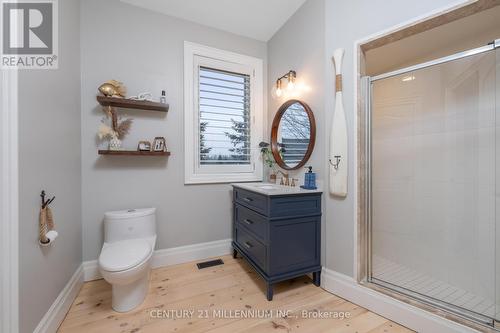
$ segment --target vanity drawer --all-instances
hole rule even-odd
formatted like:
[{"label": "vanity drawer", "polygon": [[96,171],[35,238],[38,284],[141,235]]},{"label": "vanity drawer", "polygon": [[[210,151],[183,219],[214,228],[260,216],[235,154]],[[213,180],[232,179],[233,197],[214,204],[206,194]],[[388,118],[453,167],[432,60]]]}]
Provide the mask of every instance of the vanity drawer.
[{"label": "vanity drawer", "polygon": [[234,212],[235,216],[235,220],[239,225],[248,230],[252,233],[258,238],[265,243],[267,243],[268,236],[267,238],[268,223],[267,219],[263,216],[241,205],[237,204],[236,203]]},{"label": "vanity drawer", "polygon": [[321,215],[321,194],[315,193],[291,196],[275,196],[271,198],[269,218],[291,218],[303,216]]},{"label": "vanity drawer", "polygon": [[234,200],[238,203],[256,211],[266,216],[268,212],[268,198],[264,195],[248,191],[238,188],[234,188]]},{"label": "vanity drawer", "polygon": [[257,264],[264,270],[266,266],[266,246],[250,235],[250,233],[242,228],[235,228],[235,234],[236,242],[243,251]]}]

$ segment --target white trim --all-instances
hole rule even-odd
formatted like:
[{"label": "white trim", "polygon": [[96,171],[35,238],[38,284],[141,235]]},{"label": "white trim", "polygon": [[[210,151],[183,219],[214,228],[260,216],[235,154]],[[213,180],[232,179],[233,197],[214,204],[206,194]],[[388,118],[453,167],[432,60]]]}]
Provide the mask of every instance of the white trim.
[{"label": "white trim", "polygon": [[354,88],[353,111],[353,160],[353,189],[352,193],[354,193],[353,201],[354,211],[354,238],[353,243],[354,247],[353,252],[354,259],[353,266],[353,275],[357,280],[358,272],[358,227],[358,217],[359,219],[358,202],[359,191],[358,184],[358,155],[359,151],[358,132],[358,97],[359,99],[357,88],[358,90],[358,55],[359,45],[355,41],[353,52],[353,71],[353,84]]},{"label": "white trim", "polygon": [[[231,239],[226,239],[224,240],[214,241],[166,249],[156,250],[153,256],[152,268],[157,268],[200,260],[218,256],[229,255],[232,252]],[[83,268],[85,282],[103,278],[100,273],[97,260],[92,261],[87,261],[82,264]]]},{"label": "white trim", "polygon": [[1,161],[2,179],[0,232],[2,236],[0,248],[0,263],[1,267],[0,286],[1,303],[0,310],[0,332],[9,333],[17,333],[19,329],[18,321],[19,315],[19,287],[18,220],[18,116],[18,72],[14,70],[3,70],[1,75],[2,85],[0,118],[2,151]]},{"label": "white trim", "polygon": [[358,284],[353,278],[331,270],[323,268],[322,275],[322,287],[327,291],[365,308],[420,333],[432,333],[436,332],[445,333],[469,333],[478,331],[423,310]]},{"label": "white trim", "polygon": [[354,41],[353,46],[353,63],[354,67],[353,76],[354,97],[353,102],[354,117],[353,124],[353,152],[354,150],[353,165],[354,168],[353,177],[354,199],[353,197],[355,219],[353,229],[354,227],[354,243],[353,276],[357,278],[358,274],[358,215],[359,217],[358,200],[359,191],[358,182],[358,148],[359,142],[357,142],[358,136],[358,126],[359,122],[358,115],[358,80],[360,79],[358,76],[359,72],[358,63],[358,51],[360,50],[360,46],[370,41],[387,35],[431,18],[441,14],[464,6],[468,4],[476,2],[478,0],[459,0],[454,3],[431,11],[393,26],[369,35]]},{"label": "white trim", "polygon": [[80,265],[64,288],[60,293],[47,312],[41,320],[33,332],[34,333],[55,333],[64,319],[70,308],[73,302],[77,296],[84,282],[83,265]]},{"label": "white trim", "polygon": [[231,239],[225,239],[227,240],[222,240],[185,246],[174,248],[158,250],[155,253],[153,260],[153,268],[168,266],[193,261],[219,256],[230,254],[232,250]]},{"label": "white trim", "polygon": [[90,261],[86,261],[82,263],[83,272],[84,276],[83,278],[85,282],[101,279],[102,275],[100,274],[97,260],[92,260]]},{"label": "white trim", "polygon": [[[246,181],[261,181],[263,176],[263,164],[259,159],[260,151],[257,146],[263,137],[264,91],[263,60],[256,58],[185,41],[184,46],[184,119],[185,179],[185,184],[220,183],[226,183]],[[244,66],[251,74],[251,118],[251,147],[256,149],[251,151],[252,156],[251,167],[252,171],[240,172],[233,170],[216,173],[211,172],[201,173],[197,164],[198,137],[196,113],[197,109],[196,105],[197,100],[195,92],[197,87],[197,65],[201,58],[204,63],[213,63],[217,69],[216,63],[224,62],[229,66]]]}]

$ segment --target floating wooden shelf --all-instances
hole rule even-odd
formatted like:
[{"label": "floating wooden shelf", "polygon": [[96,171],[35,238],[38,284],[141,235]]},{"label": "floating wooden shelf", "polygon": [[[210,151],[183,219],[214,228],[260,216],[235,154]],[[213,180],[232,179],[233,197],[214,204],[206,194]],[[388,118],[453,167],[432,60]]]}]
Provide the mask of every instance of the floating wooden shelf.
[{"label": "floating wooden shelf", "polygon": [[137,151],[117,150],[99,150],[98,153],[100,155],[109,155],[130,156],[168,156],[172,153],[168,152],[164,152],[144,151]]},{"label": "floating wooden shelf", "polygon": [[168,112],[169,108],[168,104],[161,103],[148,101],[130,100],[130,99],[111,97],[97,96],[97,101],[103,106],[108,106],[122,108],[135,109],[157,111],[164,112]]}]

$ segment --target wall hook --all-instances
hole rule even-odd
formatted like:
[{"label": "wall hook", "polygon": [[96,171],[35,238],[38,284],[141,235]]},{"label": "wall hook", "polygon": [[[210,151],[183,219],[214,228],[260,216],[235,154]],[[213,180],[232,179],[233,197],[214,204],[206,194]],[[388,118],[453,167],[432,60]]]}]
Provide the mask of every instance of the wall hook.
[{"label": "wall hook", "polygon": [[334,155],[335,161],[336,162],[332,162],[332,161],[333,160],[329,159],[329,163],[333,166],[335,170],[338,170],[341,160],[341,156],[340,155],[336,155],[335,157]]},{"label": "wall hook", "polygon": [[42,204],[42,208],[44,208],[48,206],[50,204],[55,200],[55,196],[54,196],[50,199],[46,201],[45,202],[45,198],[46,194],[44,190],[42,190],[40,195],[41,197]]}]

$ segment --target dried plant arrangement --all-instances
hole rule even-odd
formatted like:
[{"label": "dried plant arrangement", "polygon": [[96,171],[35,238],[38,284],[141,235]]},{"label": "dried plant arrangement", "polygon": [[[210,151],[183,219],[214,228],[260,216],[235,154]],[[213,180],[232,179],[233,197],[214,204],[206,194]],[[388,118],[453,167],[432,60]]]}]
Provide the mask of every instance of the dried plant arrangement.
[{"label": "dried plant arrangement", "polygon": [[[114,150],[121,150],[121,142],[130,131],[133,120],[131,118],[123,119],[118,117],[116,109],[113,107],[108,105],[102,109],[107,116],[101,120],[101,124],[97,134],[100,140],[106,139],[109,140],[109,149]],[[126,97],[126,89],[123,83],[115,80],[109,80],[101,85],[98,89],[100,93],[107,97],[124,98]],[[107,119],[111,120],[109,126],[107,123]]]},{"label": "dried plant arrangement", "polygon": [[101,140],[104,139],[117,138],[123,140],[125,136],[129,134],[133,120],[132,118],[128,118],[124,120],[118,119],[117,124],[115,129],[112,124],[111,126],[106,124],[108,118],[101,118],[101,124],[99,128],[98,135]]},{"label": "dried plant arrangement", "polygon": [[125,136],[129,134],[133,120],[132,118],[128,118],[124,120],[121,121],[119,120],[118,119],[116,131],[118,139],[122,140],[126,137]]},{"label": "dried plant arrangement", "polygon": [[109,140],[109,149],[114,150],[122,150],[122,142],[121,142],[130,131],[133,120],[130,118],[123,120],[112,117],[111,125],[107,125],[107,119],[110,117],[106,117],[101,120],[101,123],[97,134],[100,140]]},{"label": "dried plant arrangement", "polygon": [[109,126],[105,124],[105,119],[103,118],[99,127],[98,133],[97,134],[100,140],[106,140],[104,139],[110,140],[115,137],[117,136],[115,131]]}]

